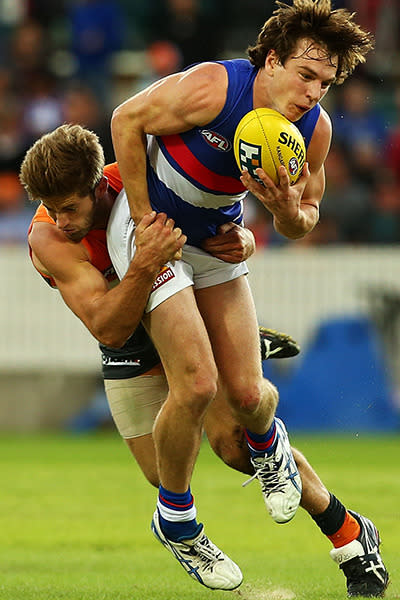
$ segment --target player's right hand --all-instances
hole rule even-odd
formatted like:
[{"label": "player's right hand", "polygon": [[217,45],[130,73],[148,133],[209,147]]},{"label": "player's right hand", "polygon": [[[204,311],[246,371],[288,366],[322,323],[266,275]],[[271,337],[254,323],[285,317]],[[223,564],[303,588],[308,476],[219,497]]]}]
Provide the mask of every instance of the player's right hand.
[{"label": "player's right hand", "polygon": [[182,255],[182,248],[187,239],[180,228],[175,226],[175,222],[164,213],[157,213],[153,211],[144,215],[136,228],[135,239],[137,251],[141,253],[146,253],[146,256],[156,264],[161,267],[167,262],[181,259]]}]

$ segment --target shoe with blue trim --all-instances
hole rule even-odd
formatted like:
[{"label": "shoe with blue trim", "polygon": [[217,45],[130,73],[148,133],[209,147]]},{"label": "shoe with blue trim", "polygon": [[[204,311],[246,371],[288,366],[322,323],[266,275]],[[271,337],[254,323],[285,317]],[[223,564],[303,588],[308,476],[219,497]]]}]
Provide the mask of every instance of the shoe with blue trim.
[{"label": "shoe with blue trim", "polygon": [[251,457],[251,462],[256,473],[248,480],[241,485],[245,486],[256,478],[260,481],[262,492],[267,509],[273,520],[278,523],[285,523],[291,520],[295,515],[300,503],[302,491],[301,478],[294,459],[286,429],[283,423],[279,418],[275,418],[277,434],[277,442],[275,450],[272,454],[259,457]]},{"label": "shoe with blue trim", "polygon": [[348,597],[383,597],[389,582],[389,575],[380,555],[379,550],[381,541],[378,531],[373,523],[368,519],[353,511],[347,511],[357,520],[360,526],[360,533],[357,539],[339,548],[335,548],[330,551],[330,556],[339,566],[345,575],[347,583],[347,589]]},{"label": "shoe with blue trim", "polygon": [[159,512],[156,510],[153,516],[151,527],[155,536],[174,556],[189,575],[201,584],[211,589],[232,590],[236,589],[242,583],[243,577],[240,568],[216,546],[209,539],[204,532],[204,527],[200,524],[198,534],[192,539],[181,539],[178,541],[173,541],[167,538],[162,531],[159,522]]}]

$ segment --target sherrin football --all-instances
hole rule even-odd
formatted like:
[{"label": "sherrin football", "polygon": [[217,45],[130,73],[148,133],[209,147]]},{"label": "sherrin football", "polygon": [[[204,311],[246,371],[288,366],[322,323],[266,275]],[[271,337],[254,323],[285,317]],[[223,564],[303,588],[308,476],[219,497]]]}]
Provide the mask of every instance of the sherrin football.
[{"label": "sherrin football", "polygon": [[251,111],[244,115],[236,129],[234,139],[234,153],[238,166],[241,171],[245,169],[258,181],[255,169],[262,168],[275,184],[279,183],[278,169],[280,164],[286,167],[290,180],[291,185],[297,181],[301,174],[306,156],[306,152],[304,140],[298,128],[281,114],[273,109],[259,108]]}]

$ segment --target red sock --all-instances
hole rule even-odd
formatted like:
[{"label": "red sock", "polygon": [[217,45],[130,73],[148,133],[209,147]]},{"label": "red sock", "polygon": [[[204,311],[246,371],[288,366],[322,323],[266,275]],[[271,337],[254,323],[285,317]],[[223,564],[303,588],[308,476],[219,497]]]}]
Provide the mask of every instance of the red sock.
[{"label": "red sock", "polygon": [[360,526],[356,519],[347,512],[343,524],[337,532],[332,535],[327,536],[330,541],[331,541],[335,548],[341,547],[356,539],[360,532]]}]

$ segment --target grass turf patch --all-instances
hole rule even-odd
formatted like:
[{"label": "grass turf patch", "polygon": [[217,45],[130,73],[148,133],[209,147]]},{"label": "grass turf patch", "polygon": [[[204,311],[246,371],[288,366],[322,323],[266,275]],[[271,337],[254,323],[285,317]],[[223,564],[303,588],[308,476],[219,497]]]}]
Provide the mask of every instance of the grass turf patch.
[{"label": "grass turf patch", "polygon": [[[338,600],[346,598],[344,576],[329,557],[330,544],[319,531],[307,513],[300,509],[294,520],[284,526],[273,523],[266,512],[257,481],[243,490],[240,485],[247,477],[224,467],[204,442],[195,470],[192,487],[198,509],[198,520],[205,522],[207,535],[241,566],[245,580],[236,592],[211,591],[192,581],[174,559],[155,539],[150,531],[150,522],[156,499],[156,490],[147,483],[119,436],[115,432],[85,436],[43,435],[0,437],[1,500],[0,529],[0,600],[191,600],[231,598],[235,600]],[[361,435],[357,437],[319,436],[295,437],[293,442],[307,457],[330,490],[349,507],[373,519],[380,530],[383,541],[382,554],[391,575],[392,582],[385,596],[390,599],[400,598],[400,553],[397,546],[400,535],[400,479],[398,475],[399,439],[391,436],[376,437]]]}]

